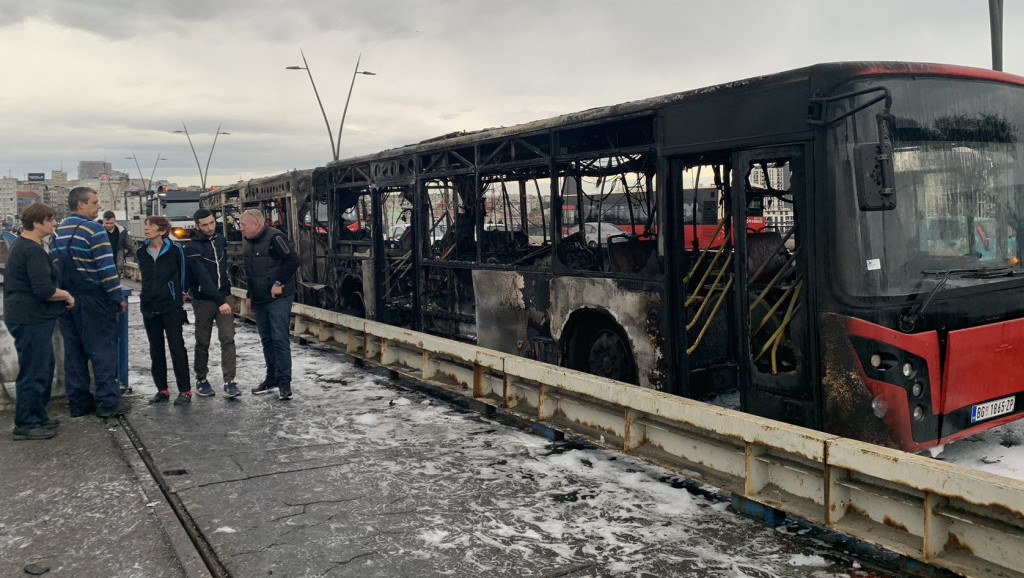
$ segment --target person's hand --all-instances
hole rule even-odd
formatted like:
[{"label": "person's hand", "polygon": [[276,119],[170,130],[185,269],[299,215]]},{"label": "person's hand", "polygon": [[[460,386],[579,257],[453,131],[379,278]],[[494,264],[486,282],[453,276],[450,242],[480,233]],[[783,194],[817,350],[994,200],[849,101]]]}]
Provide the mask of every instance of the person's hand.
[{"label": "person's hand", "polygon": [[251,298],[247,298],[246,301],[246,310],[249,315],[253,315],[252,302]]},{"label": "person's hand", "polygon": [[270,295],[275,298],[279,296],[283,293],[283,286],[279,285],[273,285],[270,290]]},{"label": "person's hand", "polygon": [[231,314],[232,312],[231,306],[227,303],[222,303],[218,309],[219,313],[227,315],[227,314]]},{"label": "person's hand", "polygon": [[67,299],[65,299],[66,304],[65,307],[69,310],[73,308],[75,303],[74,297],[70,294],[69,293]]},{"label": "person's hand", "polygon": [[190,293],[188,292],[186,292],[182,294],[183,296],[183,300],[184,302],[188,302],[191,301],[192,298]]},{"label": "person's hand", "polygon": [[123,315],[126,313],[127,309],[127,301],[123,301],[119,303],[120,314]]}]

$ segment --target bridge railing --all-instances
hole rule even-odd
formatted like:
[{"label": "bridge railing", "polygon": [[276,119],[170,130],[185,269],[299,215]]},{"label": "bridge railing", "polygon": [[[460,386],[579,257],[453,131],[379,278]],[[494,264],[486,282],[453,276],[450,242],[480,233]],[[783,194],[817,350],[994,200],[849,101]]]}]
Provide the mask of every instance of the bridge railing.
[{"label": "bridge railing", "polygon": [[796,515],[813,523],[935,566],[969,576],[1024,577],[1024,482],[896,450],[844,438],[447,339],[296,303],[293,307],[293,333],[303,339],[337,347],[354,357],[412,378],[677,471],[684,476],[717,487],[749,501]]}]

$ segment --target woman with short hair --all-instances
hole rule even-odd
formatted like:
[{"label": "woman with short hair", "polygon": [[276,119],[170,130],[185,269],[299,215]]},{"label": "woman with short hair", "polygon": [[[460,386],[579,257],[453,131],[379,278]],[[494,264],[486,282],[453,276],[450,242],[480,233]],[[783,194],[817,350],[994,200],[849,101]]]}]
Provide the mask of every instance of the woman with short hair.
[{"label": "woman with short hair", "polygon": [[15,426],[13,432],[13,440],[37,440],[53,438],[57,433],[58,420],[49,418],[47,407],[50,400],[55,363],[52,342],[56,319],[66,310],[74,307],[74,298],[70,293],[58,287],[59,272],[43,245],[45,238],[52,234],[56,225],[55,209],[41,203],[33,203],[23,209],[20,218],[23,228],[21,235],[12,242],[6,261],[3,286],[3,308],[5,324],[14,338],[19,364],[19,371],[16,382]]},{"label": "woman with short hair", "polygon": [[187,288],[185,256],[182,246],[170,238],[171,226],[169,220],[161,216],[148,216],[145,222],[145,241],[137,250],[136,259],[141,275],[140,307],[150,347],[152,376],[158,392],[149,400],[150,404],[166,402],[170,399],[167,378],[167,366],[165,348],[165,339],[170,352],[178,393],[173,405],[184,405],[191,401],[190,373],[182,329],[186,319],[183,303],[183,291]]}]

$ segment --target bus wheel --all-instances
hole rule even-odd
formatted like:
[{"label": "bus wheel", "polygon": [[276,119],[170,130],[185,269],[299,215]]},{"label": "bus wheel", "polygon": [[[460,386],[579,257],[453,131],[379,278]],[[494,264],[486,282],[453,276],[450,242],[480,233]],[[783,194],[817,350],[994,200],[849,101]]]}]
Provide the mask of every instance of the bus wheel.
[{"label": "bus wheel", "polygon": [[597,326],[582,327],[575,339],[576,344],[571,367],[598,376],[635,384],[637,380],[631,349],[625,337],[614,327],[603,323]]}]

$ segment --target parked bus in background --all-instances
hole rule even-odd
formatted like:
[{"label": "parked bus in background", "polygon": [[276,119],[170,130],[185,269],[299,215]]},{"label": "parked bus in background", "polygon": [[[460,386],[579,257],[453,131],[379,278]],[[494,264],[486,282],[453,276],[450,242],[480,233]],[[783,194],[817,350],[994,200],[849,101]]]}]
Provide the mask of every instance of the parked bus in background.
[{"label": "parked bus in background", "polygon": [[1024,203],[1024,79],[1000,72],[932,64],[866,62],[819,65],[718,86],[605,107],[510,127],[452,134],[314,169],[305,213],[298,212],[314,269],[307,273],[339,291],[317,297],[330,308],[696,399],[734,399],[743,411],[870,442],[919,451],[1019,418],[1024,410],[1024,285],[1016,236]]},{"label": "parked bus in background", "polygon": [[199,205],[213,212],[218,224],[218,229],[228,242],[228,271],[234,286],[246,288],[243,258],[243,238],[238,228],[241,212],[255,207],[264,213],[267,225],[279,229],[291,240],[301,260],[297,278],[296,298],[298,302],[325,308],[336,308],[338,291],[332,270],[327,265],[326,239],[326,203],[311,196],[311,170],[294,170],[274,176],[244,181],[204,193]]}]

